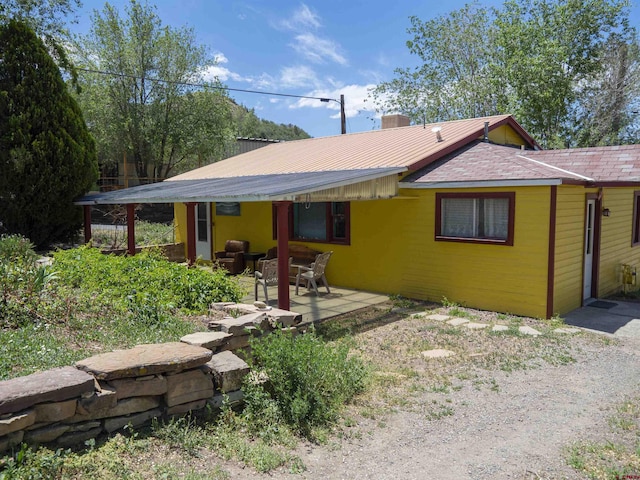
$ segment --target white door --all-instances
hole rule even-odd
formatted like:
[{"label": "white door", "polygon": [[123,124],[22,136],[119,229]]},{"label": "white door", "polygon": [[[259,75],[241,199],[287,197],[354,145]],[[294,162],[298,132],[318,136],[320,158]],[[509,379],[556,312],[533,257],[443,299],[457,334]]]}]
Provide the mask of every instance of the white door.
[{"label": "white door", "polygon": [[595,219],[595,200],[588,198],[586,206],[584,256],[583,287],[583,300],[587,299],[591,297],[592,284],[593,262],[594,229]]},{"label": "white door", "polygon": [[212,250],[211,239],[212,235],[211,222],[211,212],[210,203],[198,203],[195,209],[196,243],[196,257],[205,260],[212,260]]}]

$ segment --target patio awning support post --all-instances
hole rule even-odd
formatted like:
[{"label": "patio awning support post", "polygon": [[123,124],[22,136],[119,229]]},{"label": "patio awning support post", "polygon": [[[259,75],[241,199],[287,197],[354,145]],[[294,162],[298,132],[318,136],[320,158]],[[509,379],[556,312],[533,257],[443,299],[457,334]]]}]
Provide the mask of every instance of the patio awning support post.
[{"label": "patio awning support post", "polygon": [[135,204],[127,204],[127,218],[128,254],[132,256],[136,254],[135,233]]},{"label": "patio awning support post", "polygon": [[186,207],[187,224],[187,261],[189,266],[194,265],[196,260],[196,238],[195,215],[195,207],[198,203],[192,202],[185,203]]},{"label": "patio awning support post", "polygon": [[289,270],[289,247],[288,243],[289,237],[289,209],[292,203],[291,201],[279,201],[274,203],[277,213],[277,240],[278,262],[278,308],[284,310],[290,310]]},{"label": "patio awning support post", "polygon": [[89,243],[92,237],[91,226],[91,205],[83,205],[84,215],[84,237],[85,243]]}]

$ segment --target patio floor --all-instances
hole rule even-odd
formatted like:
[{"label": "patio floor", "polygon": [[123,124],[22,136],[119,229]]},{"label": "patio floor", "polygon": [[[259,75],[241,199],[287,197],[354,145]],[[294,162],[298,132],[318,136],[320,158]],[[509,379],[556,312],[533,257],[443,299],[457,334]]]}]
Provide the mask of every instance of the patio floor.
[{"label": "patio floor", "polygon": [[[300,287],[300,295],[295,295],[295,285],[290,285],[290,310],[297,313],[302,314],[302,323],[314,322],[385,302],[390,299],[387,295],[335,287],[330,285],[331,293],[327,293],[325,287],[319,287],[318,297],[313,290],[307,291],[305,287]],[[254,302],[254,278],[242,276],[241,283],[249,289],[250,294],[243,298],[241,302],[250,304]],[[277,286],[268,287],[269,305],[277,308]],[[258,296],[259,300],[264,301],[264,294],[263,287],[259,285]]]}]

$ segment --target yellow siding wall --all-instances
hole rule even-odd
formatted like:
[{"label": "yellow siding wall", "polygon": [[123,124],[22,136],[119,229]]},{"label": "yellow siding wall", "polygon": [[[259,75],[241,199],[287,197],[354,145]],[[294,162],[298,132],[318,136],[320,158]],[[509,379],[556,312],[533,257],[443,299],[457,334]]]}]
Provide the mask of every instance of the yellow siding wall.
[{"label": "yellow siding wall", "polygon": [[622,288],[620,269],[621,264],[630,264],[640,268],[640,246],[632,247],[632,231],[634,192],[637,188],[626,188],[617,187],[603,189],[603,208],[608,208],[611,212],[610,217],[602,217],[602,229],[598,291],[598,296],[603,297],[620,292]]},{"label": "yellow siding wall", "polygon": [[590,193],[596,193],[597,189],[586,189],[581,186],[574,186],[562,185],[558,187],[556,214],[555,273],[553,313],[562,315],[582,305],[583,273],[584,258],[583,254],[585,230],[584,230],[586,195]]},{"label": "yellow siding wall", "polygon": [[[435,241],[435,190],[400,191],[402,197],[389,200],[351,202],[351,246],[297,242],[322,251],[333,250],[334,254],[327,268],[327,277],[332,285],[402,295],[413,298],[441,301],[444,297],[464,305],[517,314],[544,317],[546,312],[547,263],[548,259],[549,187],[520,187],[501,189],[477,189],[482,192],[501,191],[516,191],[515,234],[515,246],[490,245]],[[252,251],[265,251],[276,244],[272,236],[272,206],[267,202],[241,204],[241,217],[214,217],[216,250],[228,238],[250,240]],[[181,239],[186,232],[180,226],[187,225],[180,213],[175,212]]]},{"label": "yellow siding wall", "polygon": [[511,126],[507,125],[503,125],[489,132],[489,140],[495,143],[507,145],[522,145],[527,143],[523,139]]}]

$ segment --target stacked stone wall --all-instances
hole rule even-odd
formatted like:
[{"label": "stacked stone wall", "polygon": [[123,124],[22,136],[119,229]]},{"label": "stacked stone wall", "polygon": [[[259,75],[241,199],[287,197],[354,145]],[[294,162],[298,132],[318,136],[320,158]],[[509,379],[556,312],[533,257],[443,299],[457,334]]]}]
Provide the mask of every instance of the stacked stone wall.
[{"label": "stacked stone wall", "polygon": [[300,314],[276,309],[267,310],[263,304],[247,305],[225,303],[213,305],[214,309],[239,315],[209,322],[209,331],[196,333],[183,337],[180,342],[140,345],[133,348],[96,355],[78,362],[73,366],[61,367],[0,382],[0,453],[24,442],[31,445],[50,444],[55,447],[70,447],[100,435],[113,433],[128,425],[139,426],[155,418],[165,418],[203,409],[208,406],[215,410],[221,408],[225,398],[234,405],[242,401],[241,383],[250,368],[239,355],[246,355],[250,337],[265,334],[277,328],[295,329],[301,318]]}]

